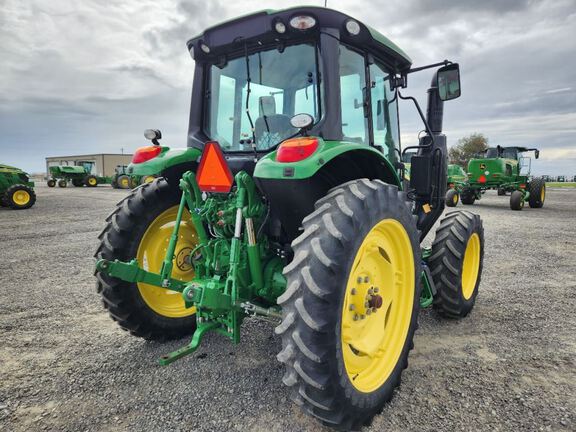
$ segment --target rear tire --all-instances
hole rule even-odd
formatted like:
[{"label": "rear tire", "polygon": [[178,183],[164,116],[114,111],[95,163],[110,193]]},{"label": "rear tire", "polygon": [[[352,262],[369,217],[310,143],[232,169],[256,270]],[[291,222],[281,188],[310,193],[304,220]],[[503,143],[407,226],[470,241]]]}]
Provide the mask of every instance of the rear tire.
[{"label": "rear tire", "polygon": [[501,188],[498,188],[497,190],[497,194],[498,196],[502,196],[506,195],[506,190]]},{"label": "rear tire", "polygon": [[460,199],[463,205],[473,205],[476,199],[475,195],[473,191],[469,189],[465,189],[461,192],[460,197]]},{"label": "rear tire", "polygon": [[546,192],[546,186],[545,181],[541,178],[533,178],[529,185],[529,190],[530,194],[529,199],[529,204],[531,208],[542,208],[544,204]]},{"label": "rear tire", "polygon": [[[169,209],[179,205],[181,193],[179,189],[172,188],[165,180],[161,179],[134,190],[124,199],[118,203],[116,208],[107,219],[107,224],[99,237],[101,243],[95,255],[97,259],[129,261],[136,257],[141,243],[150,225]],[[194,312],[187,316],[175,317],[163,315],[155,311],[146,301],[137,283],[130,283],[96,272],[97,284],[97,291],[101,294],[104,306],[109,312],[111,317],[125,330],[136,336],[151,340],[175,339],[193,333],[196,327],[196,320]],[[163,255],[164,249],[158,248]]]},{"label": "rear tire", "polygon": [[524,205],[524,200],[523,193],[517,190],[512,192],[510,199],[510,208],[513,210],[518,211],[523,209]]},{"label": "rear tire", "polygon": [[36,201],[36,195],[34,191],[31,187],[22,184],[18,184],[9,187],[6,191],[4,199],[7,205],[14,210],[18,210],[27,209],[33,206]]},{"label": "rear tire", "polygon": [[47,181],[47,186],[52,188],[56,186],[56,181],[53,179],[51,179]]},{"label": "rear tire", "polygon": [[484,242],[484,232],[481,218],[477,215],[467,211],[456,211],[448,214],[441,222],[436,232],[435,239],[432,245],[432,252],[428,262],[437,292],[432,306],[443,316],[450,318],[461,318],[467,316],[474,306],[480,282],[483,264]]},{"label": "rear tire", "polygon": [[[292,399],[308,413],[336,430],[355,430],[370,422],[389,400],[400,383],[401,373],[407,366],[408,353],[412,348],[419,310],[421,259],[418,230],[404,193],[378,180],[361,179],[349,182],[334,189],[316,203],[316,210],[302,221],[303,233],[293,241],[294,259],[284,270],[287,280],[287,290],[277,299],[283,308],[283,320],[275,332],[281,335],[283,348],[277,357],[286,367],[283,382],[292,389]],[[368,313],[369,284],[380,280],[380,298],[380,303],[375,312]],[[389,243],[373,236],[381,226],[397,227],[398,231],[389,228]],[[386,332],[379,330],[389,324],[397,330],[390,339],[383,337]],[[382,267],[390,271],[386,280],[374,276]],[[372,265],[364,278],[358,276],[365,268],[366,263]],[[363,366],[350,372],[350,364],[357,366],[363,360]],[[360,328],[365,339],[355,333]],[[405,296],[393,297],[399,291]],[[379,309],[385,303],[388,309]],[[351,307],[358,300],[358,306]]]},{"label": "rear tire", "polygon": [[131,181],[129,176],[125,175],[120,175],[117,179],[117,184],[120,189],[130,189]]},{"label": "rear tire", "polygon": [[457,206],[459,200],[459,196],[457,191],[453,189],[449,189],[446,194],[445,201],[447,207],[456,207],[456,204]]},{"label": "rear tire", "polygon": [[84,185],[82,179],[73,179],[72,182],[73,186],[78,187],[83,187]]},{"label": "rear tire", "polygon": [[63,188],[67,187],[67,181],[63,179],[62,179],[58,181],[58,187]]}]

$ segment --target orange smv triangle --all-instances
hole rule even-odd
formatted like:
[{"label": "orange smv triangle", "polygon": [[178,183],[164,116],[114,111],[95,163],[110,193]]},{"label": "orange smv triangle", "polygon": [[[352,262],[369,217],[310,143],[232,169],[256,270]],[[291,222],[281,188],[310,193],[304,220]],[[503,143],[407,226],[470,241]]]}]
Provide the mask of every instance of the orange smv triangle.
[{"label": "orange smv triangle", "polygon": [[204,192],[211,192],[228,193],[232,187],[233,181],[232,174],[224,158],[221,148],[216,141],[206,142],[197,173],[197,180],[200,190]]}]

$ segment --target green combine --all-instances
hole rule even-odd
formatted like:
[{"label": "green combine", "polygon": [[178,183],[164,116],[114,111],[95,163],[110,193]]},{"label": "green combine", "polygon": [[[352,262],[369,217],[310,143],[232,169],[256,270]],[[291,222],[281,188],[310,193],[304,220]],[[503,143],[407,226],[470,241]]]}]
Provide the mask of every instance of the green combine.
[{"label": "green combine", "polygon": [[76,187],[95,187],[100,184],[110,184],[112,179],[109,177],[98,176],[92,173],[96,162],[90,161],[78,161],[73,165],[67,166],[69,165],[51,166],[49,168],[49,178],[47,182],[48,187],[54,187],[57,185],[62,188],[67,187],[68,183],[72,183]]},{"label": "green combine", "polygon": [[[420,244],[444,212],[447,180],[447,138],[442,132],[443,102],[460,97],[459,65],[447,61],[415,68],[404,52],[376,30],[338,11],[316,7],[301,7],[277,11],[263,11],[212,27],[187,42],[195,64],[187,150],[167,150],[156,144],[136,150],[135,162],[155,161],[166,168],[162,177],[139,187],[119,203],[107,220],[96,255],[97,286],[106,309],[118,324],[133,335],[149,340],[165,340],[191,335],[190,343],[159,359],[164,366],[195,351],[208,331],[239,344],[243,322],[247,317],[273,323],[283,345],[276,357],[285,367],[283,383],[291,389],[292,398],[307,413],[336,430],[359,429],[379,413],[399,385],[402,372],[407,366],[421,307],[434,307],[441,316],[456,319],[468,316],[476,301],[483,263],[484,239],[481,217],[466,211],[449,212],[440,222],[430,249]],[[415,105],[426,130],[414,147],[400,148],[398,104],[403,99]],[[415,98],[402,94],[409,74],[433,67],[426,117]],[[412,149],[410,184],[403,189],[401,154]]]},{"label": "green combine", "polygon": [[[516,147],[498,147],[488,148],[484,153],[482,158],[471,159],[468,164],[468,181],[455,190],[460,192],[460,199],[464,205],[471,205],[482,196],[485,191],[492,189],[498,191],[498,195],[505,195],[510,192],[510,209],[515,210],[522,210],[526,201],[533,208],[542,208],[545,200],[546,190],[545,179],[530,176],[531,164],[531,159],[523,155],[528,152],[534,152],[535,158],[539,159],[539,150],[534,148]],[[450,194],[456,193],[448,191],[446,199],[447,205],[451,201]]]},{"label": "green combine", "polygon": [[34,182],[30,181],[29,175],[20,169],[11,166],[0,164],[0,205],[3,207],[9,207],[16,210],[27,209],[33,206],[36,201],[36,195],[34,191]]}]

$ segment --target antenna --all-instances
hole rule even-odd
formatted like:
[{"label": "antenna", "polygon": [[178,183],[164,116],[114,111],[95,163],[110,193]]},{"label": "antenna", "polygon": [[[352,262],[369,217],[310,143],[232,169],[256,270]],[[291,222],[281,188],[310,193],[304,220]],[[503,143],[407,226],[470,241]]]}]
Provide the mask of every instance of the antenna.
[{"label": "antenna", "polygon": [[327,1],[329,0],[325,0],[324,3],[324,7],[327,7]]}]

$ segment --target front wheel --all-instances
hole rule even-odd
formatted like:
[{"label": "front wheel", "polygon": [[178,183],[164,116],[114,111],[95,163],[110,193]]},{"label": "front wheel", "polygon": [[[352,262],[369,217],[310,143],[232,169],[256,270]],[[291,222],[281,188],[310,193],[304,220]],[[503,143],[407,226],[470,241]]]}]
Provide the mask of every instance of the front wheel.
[{"label": "front wheel", "polygon": [[95,187],[98,185],[98,181],[96,177],[93,175],[88,175],[84,180],[84,184],[88,187]]},{"label": "front wheel", "polygon": [[451,318],[458,318],[465,317],[473,308],[478,292],[483,264],[484,244],[484,232],[482,222],[478,215],[465,211],[450,212],[441,222],[436,233],[428,263],[437,292],[434,298],[434,307],[441,315]]},{"label": "front wheel", "polygon": [[473,190],[469,189],[464,189],[461,194],[460,199],[463,205],[473,205],[476,199],[476,196]]},{"label": "front wheel", "polygon": [[16,210],[27,209],[33,206],[36,201],[36,195],[34,191],[31,187],[22,184],[18,184],[10,187],[6,190],[5,195],[5,201],[7,205],[11,208]]},{"label": "front wheel", "polygon": [[522,210],[524,206],[524,196],[522,192],[518,190],[512,192],[510,199],[510,208],[517,211]]},{"label": "front wheel", "polygon": [[58,182],[58,187],[63,188],[67,187],[67,181],[63,179],[60,179]]},{"label": "front wheel", "polygon": [[52,188],[56,186],[56,181],[53,179],[49,179],[47,182],[47,186]]},{"label": "front wheel", "polygon": [[356,429],[369,422],[393,396],[394,389],[399,386],[402,371],[407,367],[407,360],[417,325],[420,290],[420,254],[418,230],[403,192],[378,180],[361,179],[349,182],[331,191],[315,205],[316,210],[303,220],[303,232],[292,244],[294,259],[284,270],[287,280],[287,290],[277,299],[283,310],[283,320],[275,331],[282,336],[283,349],[276,357],[287,367],[283,382],[292,388],[292,399],[325,424],[340,430]]},{"label": "front wheel", "polygon": [[[99,259],[129,261],[136,258],[140,266],[149,271],[159,273],[163,262],[178,210],[181,192],[162,179],[134,190],[118,204],[115,210],[107,219],[107,224],[100,236],[101,243],[95,255]],[[152,340],[160,340],[178,338],[193,332],[196,326],[195,308],[186,308],[181,293],[142,283],[129,283],[97,272],[97,290],[101,294],[104,306],[121,327],[136,336]],[[188,258],[197,244],[197,234],[191,222],[190,217],[185,215],[180,230],[175,255],[172,277],[184,281],[190,281],[194,276],[194,269]]]}]

